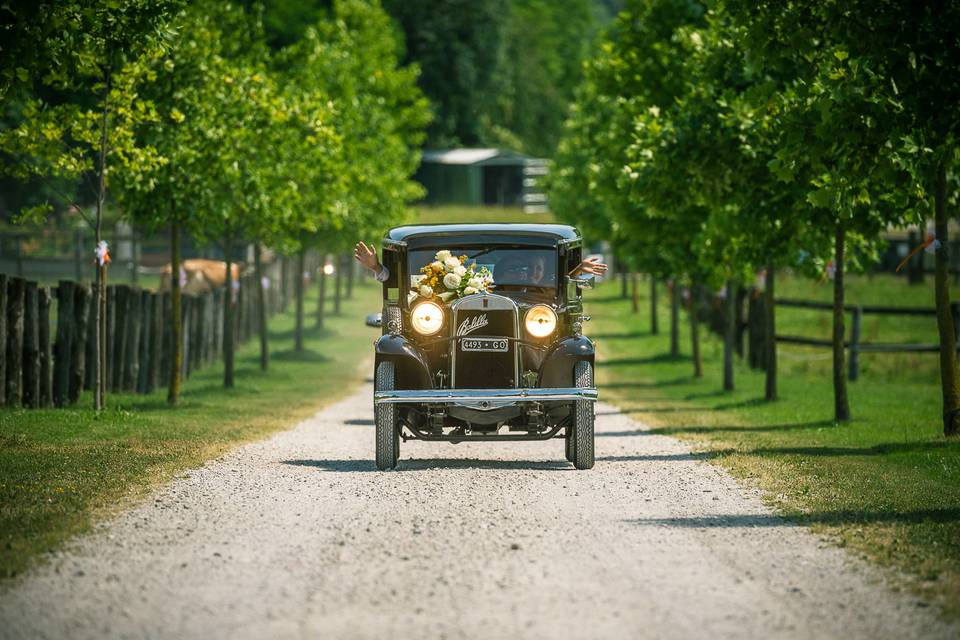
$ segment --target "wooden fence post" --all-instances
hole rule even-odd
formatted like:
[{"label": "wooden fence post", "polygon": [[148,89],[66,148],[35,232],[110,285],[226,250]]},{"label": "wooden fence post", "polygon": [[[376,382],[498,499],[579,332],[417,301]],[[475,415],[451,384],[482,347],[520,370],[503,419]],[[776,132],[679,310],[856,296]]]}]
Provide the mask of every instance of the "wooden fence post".
[{"label": "wooden fence post", "polygon": [[52,359],[50,335],[50,310],[52,298],[49,287],[43,286],[38,290],[38,332],[40,367],[40,408],[46,408],[52,406],[53,395],[52,390]]},{"label": "wooden fence post", "polygon": [[765,370],[766,351],[765,346],[766,319],[764,308],[764,300],[758,289],[751,289],[748,302],[747,320],[748,330],[748,349],[747,360],[750,368]]},{"label": "wooden fence post", "polygon": [[0,354],[5,355],[0,361],[0,406],[5,405],[5,397],[7,364],[5,353],[7,338],[7,326],[8,276],[4,274],[0,274]]},{"label": "wooden fence post", "polygon": [[192,348],[192,363],[191,367],[194,371],[202,366],[202,353],[203,335],[205,331],[205,310],[206,294],[202,294],[195,298],[193,306],[193,312],[194,320],[193,325]]},{"label": "wooden fence post", "polygon": [[82,390],[85,376],[87,346],[86,342],[89,333],[88,328],[89,311],[91,306],[90,288],[83,284],[78,284],[74,291],[74,314],[73,318],[74,326],[71,343],[71,360],[68,396],[70,404],[77,403]]},{"label": "wooden fence post", "polygon": [[214,360],[220,360],[222,353],[224,317],[223,319],[224,307],[224,296],[225,288],[221,287],[214,290],[214,317],[213,321],[214,343]]},{"label": "wooden fence post", "polygon": [[140,351],[139,347],[141,327],[141,310],[140,306],[141,292],[138,287],[131,287],[128,291],[127,311],[125,337],[126,342],[125,349],[125,363],[122,389],[126,391],[135,391],[139,375],[140,363]]},{"label": "wooden fence post", "polygon": [[182,360],[181,375],[183,380],[187,379],[191,371],[189,364],[190,362],[190,342],[189,338],[192,330],[191,316],[190,312],[192,308],[194,299],[192,295],[184,295],[181,300],[182,336]]},{"label": "wooden fence post", "polygon": [[115,330],[112,339],[114,346],[113,357],[111,361],[111,366],[113,370],[111,380],[111,389],[115,394],[123,389],[125,368],[127,368],[127,355],[126,351],[127,341],[130,289],[128,285],[118,284],[116,288],[115,307],[116,307],[114,320]]},{"label": "wooden fence post", "polygon": [[656,336],[659,332],[658,325],[658,296],[656,275],[650,273],[650,292],[651,334]]},{"label": "wooden fence post", "polygon": [[117,301],[117,285],[107,285],[106,290],[106,336],[104,348],[106,351],[106,356],[104,364],[106,370],[100,373],[104,381],[104,388],[111,391],[113,387],[114,365],[113,367],[115,347],[116,347],[114,338],[116,333]]},{"label": "wooden fence post", "polygon": [[151,292],[143,289],[140,293],[140,307],[141,311],[140,320],[140,333],[138,346],[139,362],[139,369],[136,381],[136,393],[143,394],[147,393],[147,382],[151,372],[150,347],[152,340],[153,321],[152,316],[153,312]]},{"label": "wooden fence post", "polygon": [[67,406],[69,399],[70,378],[74,319],[75,283],[71,281],[60,280],[57,291],[57,326],[56,339],[54,347],[54,366],[53,395],[54,405],[58,407]]},{"label": "wooden fence post", "polygon": [[23,387],[22,397],[24,407],[36,408],[40,407],[40,366],[38,285],[34,282],[26,282],[24,309],[23,353]]},{"label": "wooden fence post", "polygon": [[155,346],[157,353],[153,375],[153,387],[158,388],[168,383],[169,363],[169,351],[171,327],[169,319],[172,293],[168,292],[157,293],[156,308],[157,312],[155,320],[159,332],[154,337]]},{"label": "wooden fence post", "polygon": [[18,406],[21,400],[24,315],[25,289],[25,280],[21,278],[11,278],[8,283],[7,316],[7,333],[6,356],[7,369],[6,382],[6,405],[11,406]]},{"label": "wooden fence post", "polygon": [[852,310],[852,323],[849,350],[848,380],[855,381],[858,379],[859,367],[860,335],[861,331],[862,311],[862,307],[858,306]]},{"label": "wooden fence post", "polygon": [[951,302],[951,312],[958,349],[960,349],[960,302]]}]

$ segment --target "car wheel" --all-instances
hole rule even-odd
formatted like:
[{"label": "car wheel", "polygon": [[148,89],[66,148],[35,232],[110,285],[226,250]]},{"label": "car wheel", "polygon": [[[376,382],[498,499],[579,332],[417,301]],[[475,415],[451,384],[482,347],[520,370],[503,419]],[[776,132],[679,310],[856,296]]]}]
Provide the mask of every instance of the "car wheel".
[{"label": "car wheel", "polygon": [[[576,400],[574,410],[574,425],[573,434],[575,441],[573,445],[573,463],[577,469],[591,469],[594,465],[594,403],[586,400]],[[593,369],[590,362],[581,361],[576,363],[574,373],[574,383],[577,388],[593,388]]]},{"label": "car wheel", "polygon": [[[399,457],[399,431],[397,422],[397,410],[395,404],[383,403],[374,406],[376,439],[376,465],[379,470],[384,470],[396,467]],[[375,376],[375,390],[380,391],[389,391],[395,389],[395,366],[393,362],[385,361],[377,365]]]}]

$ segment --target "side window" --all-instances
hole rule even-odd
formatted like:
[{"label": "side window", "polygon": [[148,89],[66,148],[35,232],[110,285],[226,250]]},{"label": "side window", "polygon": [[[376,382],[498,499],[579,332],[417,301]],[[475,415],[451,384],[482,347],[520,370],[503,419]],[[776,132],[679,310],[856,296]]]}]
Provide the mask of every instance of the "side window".
[{"label": "side window", "polygon": [[389,277],[383,284],[384,297],[390,302],[397,302],[399,299],[399,289],[401,262],[397,251],[391,248],[384,248],[381,259],[382,263],[389,271]]},{"label": "side window", "polygon": [[[582,259],[582,249],[579,247],[568,249],[564,276],[569,276],[574,275],[573,271],[579,266]],[[567,299],[570,300],[578,299],[581,293],[578,287],[571,283],[567,285]]]}]

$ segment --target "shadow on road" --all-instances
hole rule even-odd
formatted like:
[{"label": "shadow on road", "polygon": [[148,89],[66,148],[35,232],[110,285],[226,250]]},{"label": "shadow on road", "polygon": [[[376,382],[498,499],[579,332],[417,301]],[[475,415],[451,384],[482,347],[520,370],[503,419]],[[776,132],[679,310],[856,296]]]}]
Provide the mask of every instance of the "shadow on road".
[{"label": "shadow on road", "polygon": [[960,508],[946,508],[899,512],[842,510],[785,516],[770,514],[740,514],[629,519],[624,521],[639,526],[664,526],[694,528],[736,528],[798,526],[814,524],[847,524],[889,522],[915,523],[920,522],[952,523],[960,519]]},{"label": "shadow on road", "polygon": [[597,456],[595,461],[600,462],[604,461],[609,462],[638,462],[661,461],[693,461],[706,460],[732,453],[730,450],[718,450],[720,451],[702,452],[695,452],[668,454],[627,455],[615,456]]},{"label": "shadow on road", "polygon": [[[407,460],[401,459],[398,466],[397,471],[411,471],[445,469],[486,469],[521,470],[575,471],[571,463],[560,461],[515,461],[468,459],[413,459]],[[336,472],[372,472],[377,471],[373,460],[284,460],[283,464],[295,466],[314,467],[321,470]]]},{"label": "shadow on road", "polygon": [[347,425],[368,426],[374,426],[376,422],[372,419],[362,418],[357,418],[353,419],[348,419],[343,421],[343,424]]},{"label": "shadow on road", "polygon": [[601,360],[596,363],[596,367],[624,366],[628,365],[645,364],[672,362],[680,362],[687,359],[682,356],[675,356],[668,353],[664,353],[646,357],[610,359]]}]

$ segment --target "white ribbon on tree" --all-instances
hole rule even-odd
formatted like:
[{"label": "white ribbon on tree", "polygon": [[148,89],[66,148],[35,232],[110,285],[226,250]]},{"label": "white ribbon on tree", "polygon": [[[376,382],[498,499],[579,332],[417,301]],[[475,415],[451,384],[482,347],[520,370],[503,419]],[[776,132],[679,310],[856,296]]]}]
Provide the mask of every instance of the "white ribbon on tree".
[{"label": "white ribbon on tree", "polygon": [[108,243],[104,240],[102,240],[97,243],[95,250],[96,259],[99,266],[103,267],[110,262]]}]

